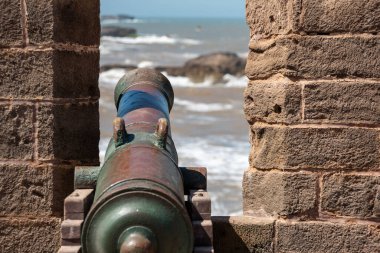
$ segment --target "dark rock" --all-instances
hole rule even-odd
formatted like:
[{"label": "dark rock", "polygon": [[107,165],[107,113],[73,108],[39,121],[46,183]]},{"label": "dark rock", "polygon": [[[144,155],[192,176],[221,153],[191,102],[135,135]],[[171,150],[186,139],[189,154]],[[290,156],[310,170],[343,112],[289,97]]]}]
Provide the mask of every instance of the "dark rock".
[{"label": "dark rock", "polygon": [[103,21],[104,20],[133,20],[136,18],[134,17],[129,15],[121,14],[119,15],[105,15],[101,16],[101,20]]},{"label": "dark rock", "polygon": [[104,65],[100,67],[100,73],[103,72],[113,69],[123,69],[127,71],[133,70],[137,68],[138,67],[134,65],[118,64],[106,64],[108,65]]},{"label": "dark rock", "polygon": [[[194,59],[188,61],[182,66],[177,67],[167,66],[159,66],[154,68],[161,72],[165,72],[171,76],[185,76],[191,79],[192,82],[197,83],[203,82],[205,79],[210,78],[212,79],[213,83],[224,83],[224,75],[228,74],[236,76],[240,76],[244,75],[244,70],[246,63],[246,59],[241,58],[234,53],[224,52],[214,53],[200,56]],[[115,68],[119,68],[127,70],[131,70],[137,68],[137,66],[120,64],[108,64],[100,67],[101,72],[109,70]]]},{"label": "dark rock", "polygon": [[106,26],[101,28],[101,36],[123,37],[133,37],[137,36],[137,30],[133,28],[122,27],[112,26]]},{"label": "dark rock", "polygon": [[233,53],[225,52],[220,52],[218,53],[214,53],[201,56],[186,62],[183,68],[186,76],[190,78],[194,82],[201,82],[208,78],[213,78],[214,82],[219,82],[223,81],[223,75],[228,74],[239,76],[244,75],[244,69],[246,64],[246,60],[241,58],[237,55]]}]

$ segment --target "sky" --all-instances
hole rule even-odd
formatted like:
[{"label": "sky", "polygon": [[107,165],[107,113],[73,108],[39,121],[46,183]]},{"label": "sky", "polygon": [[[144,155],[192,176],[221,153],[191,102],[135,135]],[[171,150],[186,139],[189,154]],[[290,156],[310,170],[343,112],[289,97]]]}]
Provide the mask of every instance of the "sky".
[{"label": "sky", "polygon": [[245,0],[101,0],[101,15],[118,14],[128,14],[137,17],[221,17],[240,18],[244,18],[245,14]]}]

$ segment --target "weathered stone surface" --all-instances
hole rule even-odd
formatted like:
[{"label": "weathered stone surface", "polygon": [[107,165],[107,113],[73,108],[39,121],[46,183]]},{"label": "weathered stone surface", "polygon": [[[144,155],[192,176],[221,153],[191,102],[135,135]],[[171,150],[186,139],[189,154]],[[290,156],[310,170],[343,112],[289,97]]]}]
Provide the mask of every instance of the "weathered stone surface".
[{"label": "weathered stone surface", "polygon": [[380,185],[377,190],[377,192],[376,196],[374,200],[373,209],[373,214],[378,217],[380,217]]},{"label": "weathered stone surface", "polygon": [[6,159],[29,160],[33,159],[33,147],[34,143],[33,132],[33,116],[34,114],[32,105],[0,105],[0,121],[2,125],[0,129],[0,159]]},{"label": "weathered stone surface", "polygon": [[282,36],[269,40],[252,41],[250,44],[251,51],[249,55],[246,70],[247,75],[251,79],[263,79],[278,74],[282,74],[289,77],[303,78],[350,77],[380,78],[380,49],[379,36],[366,35],[338,36],[329,37],[325,36],[305,36],[291,35],[289,36]]},{"label": "weathered stone surface", "polygon": [[260,219],[247,216],[238,216],[234,217],[212,217],[214,240],[214,250],[218,253],[252,253],[250,252],[259,253],[273,253],[274,221],[270,219]]},{"label": "weathered stone surface", "polygon": [[32,252],[55,253],[58,251],[60,239],[60,219],[44,217],[44,218],[35,219],[21,218],[0,218],[0,252]]},{"label": "weathered stone surface", "polygon": [[256,121],[263,121],[271,123],[296,123],[301,121],[301,87],[284,79],[284,80],[263,82],[258,81],[256,82],[250,82],[244,93],[244,111],[247,119],[251,124]]},{"label": "weathered stone surface", "polygon": [[21,23],[22,25],[21,14],[21,4],[20,6],[21,1],[17,0],[2,0],[0,3],[0,47],[4,47],[19,46],[23,44],[23,37]]},{"label": "weathered stone surface", "polygon": [[63,212],[63,201],[65,197],[73,188],[73,168],[67,167],[36,166],[18,165],[0,165],[0,215],[4,216],[15,215],[33,215],[37,216],[52,215],[61,216]]},{"label": "weathered stone surface", "polygon": [[303,14],[302,12],[302,22],[300,25],[299,30],[309,33],[326,33],[349,32],[380,32],[380,5],[378,0],[356,1],[358,0],[304,0],[302,3]]},{"label": "weathered stone surface", "polygon": [[380,168],[380,159],[379,152],[380,148],[379,135],[379,131],[374,129],[358,128],[342,128],[338,127],[330,128],[312,128],[305,126],[292,127],[274,126],[265,126],[255,125],[251,127],[251,142],[253,147],[250,157],[250,161],[251,167],[261,169],[270,169],[274,168],[281,169],[346,169],[367,170]]},{"label": "weathered stone surface", "polygon": [[323,34],[336,33],[379,32],[380,28],[380,7],[377,0],[371,0],[362,2],[354,0],[306,0],[302,1],[298,0],[294,1],[262,0],[248,0],[246,7],[247,22],[251,29],[251,35],[258,37],[263,36],[283,34],[287,34],[291,32],[300,33],[314,33]]},{"label": "weathered stone surface", "polygon": [[98,83],[99,61],[99,53],[95,51],[78,53],[74,52],[51,50],[34,51],[20,50],[8,50],[4,51],[0,51],[0,96],[7,98],[63,98],[94,97],[99,96]]},{"label": "weathered stone surface", "polygon": [[37,112],[38,128],[38,158],[42,160],[75,160],[96,165],[98,160],[99,122],[98,103],[92,102],[83,103],[59,104],[40,104]]},{"label": "weathered stone surface", "polygon": [[264,216],[291,216],[295,215],[310,216],[315,216],[317,209],[317,185],[318,175],[311,173],[298,173],[268,172],[261,172],[253,170],[249,170],[245,172],[243,183],[243,209],[245,214],[249,215],[253,215],[257,217]]},{"label": "weathered stone surface", "polygon": [[83,224],[83,220],[64,220],[61,225],[61,238],[65,240],[71,240],[80,239],[81,235],[81,229]]},{"label": "weathered stone surface", "polygon": [[287,34],[291,29],[293,21],[290,17],[291,13],[287,10],[292,8],[292,1],[265,0],[246,0],[246,14],[247,22],[251,29],[251,36],[254,35],[264,36],[272,34]]},{"label": "weathered stone surface", "polygon": [[277,231],[277,237],[276,248],[278,253],[311,253],[335,253],[339,252],[350,253],[371,253],[378,252],[380,245],[380,231],[378,227],[374,225],[363,225],[348,223],[344,224],[340,223],[318,222],[287,222],[279,221],[276,223]]},{"label": "weathered stone surface", "polygon": [[328,122],[337,123],[360,124],[380,124],[380,82],[373,82],[362,80],[357,81],[337,81],[313,82],[305,84],[304,92],[305,104],[304,116],[306,121],[313,122]]},{"label": "weathered stone surface", "polygon": [[73,1],[69,0],[27,0],[28,18],[28,30],[31,44],[47,44],[55,42],[64,43],[72,43],[84,45],[99,45],[100,31],[99,4],[99,0],[88,1],[84,0]]},{"label": "weathered stone surface", "polygon": [[321,202],[322,210],[338,215],[346,216],[365,217],[369,217],[374,216],[374,204],[380,183],[380,177],[376,176],[349,175],[335,174],[331,174],[323,176],[322,198]]},{"label": "weathered stone surface", "polygon": [[[82,52],[54,51],[53,66],[54,76],[53,97],[71,97],[75,98],[84,97],[99,97],[98,79],[99,75],[99,51]],[[91,1],[80,1],[83,2],[93,2]]]}]

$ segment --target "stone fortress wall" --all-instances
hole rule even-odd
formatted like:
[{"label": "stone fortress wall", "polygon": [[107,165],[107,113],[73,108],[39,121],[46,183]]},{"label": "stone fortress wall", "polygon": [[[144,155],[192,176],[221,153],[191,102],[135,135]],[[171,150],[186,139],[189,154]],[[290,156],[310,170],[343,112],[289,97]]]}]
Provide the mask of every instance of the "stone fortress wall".
[{"label": "stone fortress wall", "polygon": [[63,200],[73,189],[73,169],[76,164],[95,165],[99,164],[98,151],[99,127],[98,105],[99,41],[100,26],[99,21],[99,1],[39,0],[0,0],[0,123],[0,253],[37,252],[56,252],[60,243],[60,224],[63,211]]},{"label": "stone fortress wall", "polygon": [[[244,217],[213,217],[215,252],[300,253],[368,253],[380,252],[380,34],[380,0],[247,0],[247,22],[251,29],[250,53],[246,70],[250,81],[245,93],[245,112],[251,127],[251,144],[250,167],[244,175]],[[0,145],[0,252],[56,252],[59,247],[63,200],[73,189],[73,169],[75,165],[97,165],[99,130],[98,116],[99,22],[99,0],[0,0],[0,9]]]},{"label": "stone fortress wall", "polygon": [[366,253],[380,252],[380,54],[380,0],[358,0],[247,0],[247,22],[251,29],[250,52],[246,72],[250,81],[245,93],[245,113],[251,128],[250,140],[252,148],[250,156],[250,169],[245,173],[243,185],[244,213],[259,220],[266,218],[271,230],[268,240],[273,248],[265,252],[283,253],[287,252]]}]

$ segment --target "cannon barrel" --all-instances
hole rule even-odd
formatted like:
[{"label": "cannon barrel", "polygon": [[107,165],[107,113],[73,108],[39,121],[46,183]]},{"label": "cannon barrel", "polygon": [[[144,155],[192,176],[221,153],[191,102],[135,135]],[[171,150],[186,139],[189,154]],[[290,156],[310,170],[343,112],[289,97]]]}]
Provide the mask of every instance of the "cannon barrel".
[{"label": "cannon barrel", "polygon": [[174,95],[170,82],[161,73],[148,69],[139,69],[127,73],[119,82],[115,90],[115,103],[117,110],[117,117],[113,123],[114,131],[107,150],[104,163],[100,170],[97,180],[93,205],[83,224],[81,240],[83,253],[191,253],[193,248],[193,232],[191,222],[184,203],[184,187],[183,176],[178,166],[178,160],[175,146],[171,138],[170,128],[169,113],[173,105]]}]

